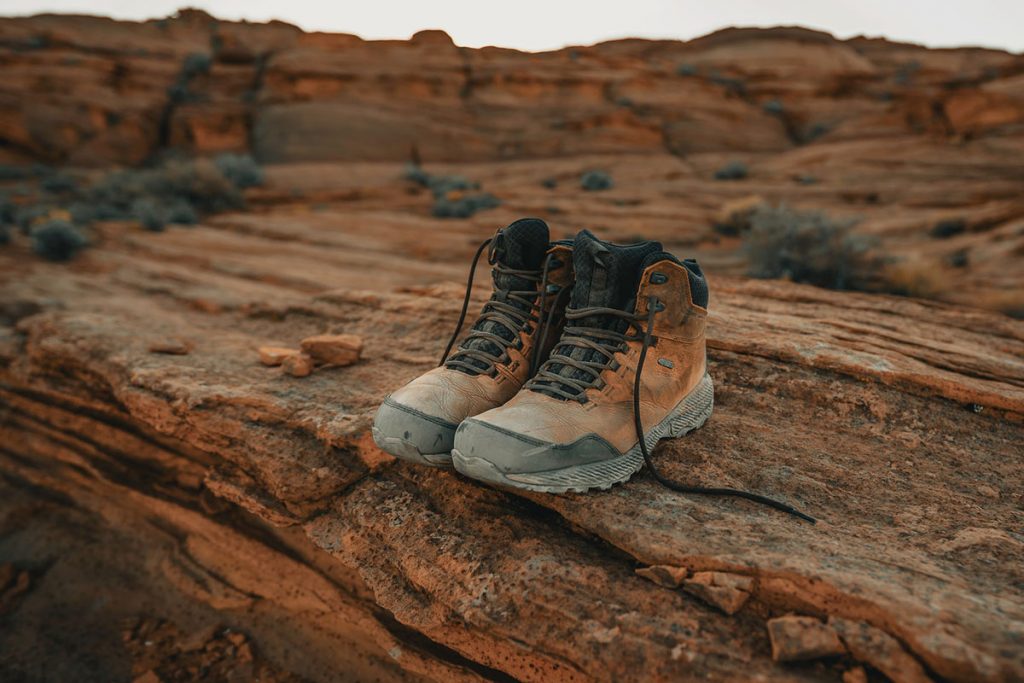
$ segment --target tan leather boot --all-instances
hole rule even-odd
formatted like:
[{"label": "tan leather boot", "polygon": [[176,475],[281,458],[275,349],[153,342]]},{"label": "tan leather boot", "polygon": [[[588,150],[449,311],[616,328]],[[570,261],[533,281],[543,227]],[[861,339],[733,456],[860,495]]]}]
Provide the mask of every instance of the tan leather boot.
[{"label": "tan leather boot", "polygon": [[648,449],[664,436],[679,436],[702,425],[712,412],[713,390],[706,368],[704,332],[709,291],[697,262],[680,262],[652,241],[623,247],[605,243],[586,231],[577,236],[573,251],[577,278],[562,339],[538,374],[511,401],[463,423],[455,438],[454,466],[463,474],[495,483],[544,492],[584,491],[626,481],[644,465],[633,414],[636,372],[643,345],[645,323],[653,301],[654,312],[652,333],[657,341],[642,372],[638,401]]},{"label": "tan leather boot", "polygon": [[663,477],[650,460],[650,451],[662,437],[679,437],[703,425],[713,411],[713,388],[706,361],[705,327],[708,309],[708,286],[696,260],[679,261],[654,241],[625,246],[604,243],[585,230],[576,237],[573,249],[575,281],[563,336],[537,374],[508,403],[464,421],[454,436],[453,465],[462,474],[498,485],[552,493],[606,489],[629,478],[647,464],[655,479],[679,492],[739,496],[815,521],[782,502],[742,490],[687,486]]},{"label": "tan leather boot", "polygon": [[550,242],[548,226],[540,219],[522,219],[511,224],[481,245],[473,265],[488,245],[494,293],[483,307],[469,334],[453,353],[448,354],[465,319],[473,277],[471,271],[460,322],[439,366],[388,396],[377,412],[373,428],[374,441],[383,450],[405,460],[436,466],[450,466],[455,430],[464,419],[499,406],[515,395],[538,368],[560,336],[564,321],[564,312],[573,280],[572,242]]}]

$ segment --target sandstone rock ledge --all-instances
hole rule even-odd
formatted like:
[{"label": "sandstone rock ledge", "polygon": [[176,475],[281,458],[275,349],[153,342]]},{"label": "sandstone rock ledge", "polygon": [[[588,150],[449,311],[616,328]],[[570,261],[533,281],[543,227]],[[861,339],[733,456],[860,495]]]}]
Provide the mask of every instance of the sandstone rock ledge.
[{"label": "sandstone rock ledge", "polygon": [[[1005,317],[912,300],[828,292],[802,286],[717,278],[710,335],[711,368],[717,387],[715,414],[707,426],[683,440],[663,443],[656,456],[671,475],[695,482],[747,487],[791,500],[821,519],[816,527],[743,501],[674,495],[643,475],[605,494],[521,497],[483,487],[452,474],[397,463],[374,448],[367,432],[373,409],[386,392],[430,367],[460,303],[444,288],[420,289],[424,294],[348,289],[311,293],[258,274],[269,266],[259,249],[233,250],[229,231],[197,227],[168,259],[169,233],[111,242],[69,267],[29,264],[10,251],[0,255],[5,278],[0,295],[0,557],[31,573],[33,588],[3,617],[11,627],[0,631],[4,673],[42,676],[30,653],[61,642],[65,655],[46,675],[129,676],[113,647],[77,645],[91,623],[94,643],[102,640],[105,616],[156,615],[188,633],[218,623],[244,631],[260,655],[298,680],[839,680],[847,669],[955,681],[1008,681],[1024,679],[1024,324]],[[259,365],[258,346],[288,346],[322,332],[358,334],[366,340],[362,362],[298,379]],[[785,664],[772,661],[767,621],[788,614],[815,618],[839,635],[842,654]],[[344,277],[377,285],[378,261],[341,253]],[[459,279],[454,261],[396,284]],[[170,337],[184,344],[185,354],[153,353],[150,347]],[[217,268],[208,253],[214,242],[238,260]],[[59,594],[63,611],[42,611],[46,592]],[[330,267],[317,256],[309,255],[309,269]]]}]

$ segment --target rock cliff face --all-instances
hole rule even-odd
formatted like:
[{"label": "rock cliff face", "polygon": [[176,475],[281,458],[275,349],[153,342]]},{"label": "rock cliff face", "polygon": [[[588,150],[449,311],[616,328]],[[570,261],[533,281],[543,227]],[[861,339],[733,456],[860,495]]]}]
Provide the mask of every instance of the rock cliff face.
[{"label": "rock cliff face", "polygon": [[1019,137],[1024,129],[1024,62],[1020,56],[986,49],[933,50],[865,38],[843,41],[807,29],[726,30],[689,42],[625,40],[538,54],[496,48],[460,49],[443,31],[423,31],[408,41],[365,41],[350,35],[308,34],[282,22],[262,25],[222,22],[193,9],[172,18],[138,24],[98,18],[48,15],[22,19],[0,19],[0,59],[6,75],[0,89],[0,152],[6,156],[90,165],[138,163],[166,147],[201,153],[250,149],[267,162],[326,160],[407,160],[414,149],[429,161],[464,161],[557,156],[578,153],[667,151],[682,155],[704,152],[774,153],[812,142],[917,137],[968,139]]},{"label": "rock cliff face", "polygon": [[[249,209],[156,234],[126,223],[97,223],[92,246],[67,266],[38,261],[20,234],[0,250],[0,677],[6,680],[765,681],[1020,681],[1024,667],[1024,322],[983,308],[1021,312],[1024,244],[1024,64],[1019,56],[988,50],[930,50],[863,38],[843,42],[805,29],[729,30],[686,43],[630,40],[543,54],[457,48],[442,32],[424,32],[407,41],[365,42],[353,36],[305,34],[286,24],[231,24],[189,10],[172,19],[141,24],[60,15],[0,20],[0,161],[78,165],[138,164],[171,147],[199,154],[248,149],[267,162],[267,185],[247,192]],[[788,500],[820,518],[815,527],[740,500],[675,495],[643,474],[607,492],[588,495],[515,495],[395,461],[374,447],[368,427],[382,396],[433,365],[457,316],[468,258],[494,228],[524,214],[545,216],[559,238],[587,226],[608,239],[656,238],[680,254],[698,254],[711,277],[709,353],[717,404],[708,425],[683,439],[663,442],[654,455],[669,475],[698,484],[743,487]],[[937,301],[841,292],[741,277],[735,239],[711,232],[723,205],[753,197],[855,217],[888,254],[919,263]],[[435,172],[461,172],[501,198],[502,207],[459,221],[432,219],[428,193],[401,178],[403,163],[415,153]],[[364,339],[361,361],[298,378],[260,363],[259,346],[293,347],[315,334],[353,334]],[[588,168],[609,171],[615,189],[585,193],[578,180]],[[716,182],[714,172],[732,158],[750,164],[747,180]],[[956,235],[926,237],[936,222],[956,219]]]}]

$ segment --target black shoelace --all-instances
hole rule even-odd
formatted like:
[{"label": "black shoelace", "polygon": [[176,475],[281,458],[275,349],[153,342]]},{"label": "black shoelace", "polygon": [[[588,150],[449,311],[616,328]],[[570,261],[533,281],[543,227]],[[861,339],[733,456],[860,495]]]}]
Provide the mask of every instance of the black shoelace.
[{"label": "black shoelace", "polygon": [[[547,297],[548,275],[554,258],[549,254],[546,258],[542,271],[509,268],[498,262],[494,252],[494,238],[488,238],[482,242],[475,253],[467,280],[466,290],[458,322],[438,365],[454,369],[459,368],[474,374],[494,371],[494,365],[508,359],[507,348],[518,340],[520,331],[536,324],[542,324],[537,334],[541,344],[535,348],[529,372],[533,373],[557,305],[553,305],[545,318],[545,302]],[[449,355],[463,327],[468,310],[476,268],[482,253],[489,245],[488,262],[497,273],[541,284],[536,289],[524,290],[508,290],[504,292],[506,301],[492,299],[487,302],[468,337],[454,354]],[[487,330],[476,329],[479,323],[491,320],[509,331],[511,339]],[[495,345],[501,352],[496,355],[483,348],[477,348],[467,345],[473,339],[483,339]]]},{"label": "black shoelace", "polygon": [[[566,310],[567,320],[576,320],[593,316],[615,316],[627,322],[627,330],[622,332],[589,326],[567,326],[557,347],[548,360],[526,386],[530,389],[565,399],[584,401],[586,389],[598,386],[602,372],[616,362],[614,356],[616,352],[625,352],[629,341],[642,341],[634,382],[632,402],[635,430],[644,462],[654,479],[667,488],[685,494],[716,495],[740,497],[790,514],[815,524],[816,519],[787,504],[759,494],[733,488],[692,486],[677,482],[663,475],[654,464],[646,444],[640,409],[641,378],[648,350],[656,340],[652,333],[655,315],[664,308],[657,297],[649,296],[646,318],[619,309],[600,307],[588,307]],[[574,348],[592,349],[598,353],[598,360],[578,360],[570,356]],[[551,370],[558,365],[568,366],[581,371],[582,377],[565,376]],[[630,328],[637,330],[636,336],[628,334]]]}]

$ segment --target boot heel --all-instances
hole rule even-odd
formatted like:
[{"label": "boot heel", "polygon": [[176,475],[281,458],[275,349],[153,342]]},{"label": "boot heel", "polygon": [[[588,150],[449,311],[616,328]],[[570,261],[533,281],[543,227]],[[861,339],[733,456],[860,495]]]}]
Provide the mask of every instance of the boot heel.
[{"label": "boot heel", "polygon": [[711,415],[713,410],[714,398],[713,382],[709,374],[705,374],[700,383],[694,389],[677,407],[674,411],[675,415],[670,418],[666,437],[681,437],[704,425]]}]

